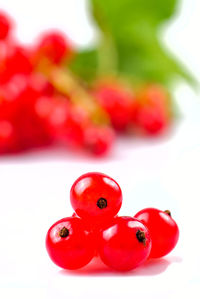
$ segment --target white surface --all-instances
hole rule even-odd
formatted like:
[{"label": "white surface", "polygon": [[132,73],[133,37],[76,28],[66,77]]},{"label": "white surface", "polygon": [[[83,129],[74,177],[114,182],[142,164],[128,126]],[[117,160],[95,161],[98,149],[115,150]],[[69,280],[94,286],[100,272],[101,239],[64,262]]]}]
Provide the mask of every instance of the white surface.
[{"label": "white surface", "polygon": [[[42,299],[87,298],[138,298],[161,299],[176,298],[200,298],[199,290],[200,244],[198,230],[199,226],[200,168],[200,103],[198,97],[186,86],[180,86],[176,91],[176,100],[182,104],[182,112],[185,118],[176,127],[171,137],[164,137],[159,140],[125,139],[119,140],[112,155],[104,160],[88,159],[65,152],[59,153],[51,152],[33,153],[20,157],[0,158],[0,199],[1,203],[0,214],[0,298]],[[69,201],[69,192],[71,184],[81,174],[92,170],[104,172],[112,176],[118,181],[122,188],[124,196],[124,203],[120,214],[127,215],[132,215],[140,209],[149,206],[171,210],[180,227],[180,240],[175,250],[170,254],[154,263],[150,262],[147,265],[125,275],[114,273],[100,264],[96,266],[92,264],[79,271],[70,272],[61,270],[53,264],[47,256],[44,243],[46,231],[53,222],[72,213]],[[8,9],[16,19],[19,24],[19,35],[22,40],[31,40],[41,28],[47,28],[56,25],[70,33],[73,39],[83,45],[93,40],[94,36],[85,19],[81,18],[84,5],[80,6],[81,1],[46,1],[23,1],[1,0],[0,6]],[[181,15],[166,33],[165,38],[171,47],[185,59],[189,67],[199,74],[199,43],[196,32],[199,27],[198,12],[199,5],[198,1],[184,1]],[[80,12],[75,19],[72,13]]]}]

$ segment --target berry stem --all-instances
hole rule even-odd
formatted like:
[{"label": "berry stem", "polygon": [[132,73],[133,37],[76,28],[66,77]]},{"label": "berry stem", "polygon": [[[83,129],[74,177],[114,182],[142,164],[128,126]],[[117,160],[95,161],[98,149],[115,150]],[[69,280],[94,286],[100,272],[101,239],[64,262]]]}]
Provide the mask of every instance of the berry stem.
[{"label": "berry stem", "polygon": [[163,211],[171,217],[171,212],[172,211],[168,210]]},{"label": "berry stem", "polygon": [[41,67],[45,75],[54,87],[56,90],[69,97],[71,102],[75,105],[80,107],[84,109],[88,114],[90,118],[94,123],[99,124],[109,124],[109,119],[107,113],[98,105],[96,100],[90,94],[79,79],[67,69],[63,69],[50,64],[49,68]]}]

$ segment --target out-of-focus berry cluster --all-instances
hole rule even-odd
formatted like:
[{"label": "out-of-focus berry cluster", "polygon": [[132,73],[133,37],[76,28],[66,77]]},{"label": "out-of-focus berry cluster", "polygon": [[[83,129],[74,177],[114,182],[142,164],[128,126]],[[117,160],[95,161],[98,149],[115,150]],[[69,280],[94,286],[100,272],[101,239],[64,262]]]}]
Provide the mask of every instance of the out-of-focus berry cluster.
[{"label": "out-of-focus berry cluster", "polygon": [[68,63],[76,54],[74,47],[64,33],[54,30],[43,33],[32,45],[22,45],[13,35],[13,22],[4,12],[0,12],[0,154],[14,153],[39,147],[59,145],[74,150],[82,150],[98,155],[106,154],[114,142],[116,133],[147,134],[159,134],[168,128],[172,118],[170,99],[163,87],[153,84],[146,85],[136,91],[129,85],[115,78],[101,78],[88,88],[68,69]]}]

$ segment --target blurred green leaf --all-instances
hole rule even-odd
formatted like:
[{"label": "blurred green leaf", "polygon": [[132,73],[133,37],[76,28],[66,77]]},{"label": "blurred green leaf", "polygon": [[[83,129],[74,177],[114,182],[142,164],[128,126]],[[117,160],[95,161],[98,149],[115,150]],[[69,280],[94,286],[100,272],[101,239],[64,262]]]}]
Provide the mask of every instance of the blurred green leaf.
[{"label": "blurred green leaf", "polygon": [[93,49],[95,50],[90,49],[90,50],[81,51],[77,53],[77,54],[70,64],[70,69],[79,76],[85,80],[89,82],[93,80],[96,76],[98,62],[97,59],[97,50]]},{"label": "blurred green leaf", "polygon": [[159,0],[90,0],[92,14],[101,33],[99,43],[95,49],[79,53],[72,64],[72,69],[79,75],[86,80],[91,80],[99,75],[105,75],[116,73],[122,76],[127,77],[137,82],[150,81],[155,81],[167,84],[174,80],[177,76],[181,76],[191,83],[195,83],[193,79],[184,68],[163,45],[160,36],[160,31],[162,24],[171,18],[175,14],[178,0],[167,0],[163,1]]}]

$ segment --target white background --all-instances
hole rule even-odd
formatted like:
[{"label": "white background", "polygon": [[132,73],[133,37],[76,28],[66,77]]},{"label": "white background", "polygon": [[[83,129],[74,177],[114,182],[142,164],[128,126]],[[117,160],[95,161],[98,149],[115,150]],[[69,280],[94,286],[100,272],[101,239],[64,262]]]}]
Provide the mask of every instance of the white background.
[{"label": "white background", "polygon": [[[176,87],[175,95],[183,117],[175,127],[170,136],[166,136],[156,140],[150,140],[138,138],[132,140],[124,138],[118,141],[112,154],[105,159],[99,160],[78,156],[68,152],[44,152],[32,153],[16,157],[0,157],[0,298],[42,299],[83,298],[147,298],[200,298],[199,288],[200,278],[199,272],[200,262],[199,220],[200,180],[200,106],[199,95],[186,85],[182,84]],[[50,261],[45,250],[45,234],[50,225],[59,219],[72,214],[72,210],[69,203],[69,192],[71,184],[81,174],[90,171],[101,171],[113,176],[123,188],[124,200],[121,215],[133,215],[141,208],[152,206],[162,209],[170,209],[180,228],[180,240],[175,250],[165,258],[152,262],[148,262],[145,266],[127,274],[114,273],[98,261],[78,271],[70,272],[61,270]],[[96,33],[87,18],[85,1],[80,0],[46,1],[0,0],[0,8],[4,8],[15,18],[18,25],[17,35],[23,42],[31,42],[43,28],[57,27],[65,30],[78,46],[84,46],[95,41]],[[167,45],[188,67],[200,79],[200,39],[199,35],[200,21],[200,2],[196,0],[184,0],[181,6],[179,15],[164,31],[164,39]]]}]

